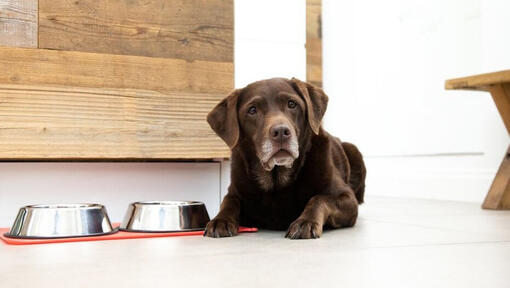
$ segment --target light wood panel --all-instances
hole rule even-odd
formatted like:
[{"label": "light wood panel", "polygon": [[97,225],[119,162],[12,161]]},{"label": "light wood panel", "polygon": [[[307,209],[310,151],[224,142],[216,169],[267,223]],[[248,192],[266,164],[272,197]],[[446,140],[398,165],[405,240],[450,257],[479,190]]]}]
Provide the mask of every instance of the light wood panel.
[{"label": "light wood panel", "polygon": [[306,40],[307,62],[307,81],[317,86],[322,87],[322,26],[321,11],[322,9],[321,0],[307,0],[306,9]]},{"label": "light wood panel", "polygon": [[510,70],[505,70],[503,71],[495,72],[459,78],[447,80],[445,83],[445,89],[459,89],[476,90],[480,90],[489,91],[491,85],[499,84],[504,83],[510,83]]},{"label": "light wood panel", "polygon": [[65,0],[39,0],[39,47],[64,50],[158,57],[185,59],[189,61],[196,60],[202,60],[224,62],[233,62],[233,0],[164,0],[144,1],[77,0],[73,1]]},{"label": "light wood panel", "polygon": [[186,92],[167,92],[163,93],[145,90],[29,85],[0,84],[0,160],[99,160],[202,159],[223,158],[229,156],[229,150],[208,126],[205,120],[207,114],[223,95]]},{"label": "light wood panel", "polygon": [[207,93],[228,93],[233,87],[233,63],[227,63],[200,61],[189,62],[184,60],[120,55],[116,55],[35,49],[0,47],[0,83],[21,84],[51,84],[69,86],[94,87],[127,88],[172,92],[181,91]]},{"label": "light wood panel", "polygon": [[27,47],[37,47],[38,19],[38,0],[0,0],[0,46]]},{"label": "light wood panel", "polygon": [[0,147],[0,160],[58,160],[75,159],[79,160],[152,159],[172,160],[179,159],[208,159],[230,157],[229,149],[212,131],[206,121],[206,115],[233,87],[233,63],[227,63],[159,58],[34,49],[0,47]]}]

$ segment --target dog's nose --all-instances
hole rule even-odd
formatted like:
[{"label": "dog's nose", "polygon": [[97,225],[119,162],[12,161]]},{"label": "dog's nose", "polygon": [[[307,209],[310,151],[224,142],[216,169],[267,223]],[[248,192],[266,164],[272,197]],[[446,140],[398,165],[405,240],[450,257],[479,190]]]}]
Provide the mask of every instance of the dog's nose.
[{"label": "dog's nose", "polygon": [[285,141],[286,140],[291,137],[291,133],[289,127],[286,125],[276,125],[272,127],[271,126],[270,131],[271,137],[274,141],[281,142]]}]

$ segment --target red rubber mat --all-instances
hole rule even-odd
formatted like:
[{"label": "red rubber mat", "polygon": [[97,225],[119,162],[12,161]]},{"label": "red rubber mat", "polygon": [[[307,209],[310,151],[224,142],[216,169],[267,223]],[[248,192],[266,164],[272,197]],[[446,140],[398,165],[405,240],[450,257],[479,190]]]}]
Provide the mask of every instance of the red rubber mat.
[{"label": "red rubber mat", "polygon": [[[175,232],[147,233],[131,232],[119,231],[115,233],[106,235],[97,236],[66,238],[48,239],[27,239],[9,238],[3,235],[11,229],[9,228],[0,228],[0,237],[7,245],[22,245],[45,244],[56,243],[75,242],[94,241],[115,240],[128,239],[147,238],[166,237],[187,236],[198,235],[203,236],[203,231]],[[258,228],[239,227],[239,233],[252,232],[257,232]],[[118,227],[118,224],[113,226]]]}]

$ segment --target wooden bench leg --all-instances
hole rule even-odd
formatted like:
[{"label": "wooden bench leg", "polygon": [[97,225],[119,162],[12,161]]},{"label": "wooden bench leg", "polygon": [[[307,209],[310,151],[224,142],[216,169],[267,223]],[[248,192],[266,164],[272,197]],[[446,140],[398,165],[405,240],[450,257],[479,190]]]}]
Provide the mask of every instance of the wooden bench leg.
[{"label": "wooden bench leg", "polygon": [[[509,146],[506,153],[483,204],[481,208],[488,209],[496,209],[501,210],[506,209],[510,209],[510,146]],[[504,84],[502,85],[496,85],[490,88],[491,94],[507,130],[510,135],[510,84]]]},{"label": "wooden bench leg", "polygon": [[490,189],[488,193],[482,206],[482,208],[487,209],[496,209],[500,210],[505,209],[510,209],[510,146],[509,146],[506,153],[504,158],[494,179]]}]

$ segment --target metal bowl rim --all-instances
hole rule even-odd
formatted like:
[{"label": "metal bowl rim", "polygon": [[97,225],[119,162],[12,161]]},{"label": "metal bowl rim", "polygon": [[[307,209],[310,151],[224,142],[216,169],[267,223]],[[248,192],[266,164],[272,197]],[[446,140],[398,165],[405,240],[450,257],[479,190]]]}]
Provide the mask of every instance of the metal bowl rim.
[{"label": "metal bowl rim", "polygon": [[130,205],[137,206],[193,206],[206,205],[202,202],[198,201],[138,201],[130,204]]},{"label": "metal bowl rim", "polygon": [[92,203],[66,203],[62,204],[36,204],[24,206],[19,209],[42,209],[40,210],[49,209],[74,209],[78,210],[91,209],[100,209],[104,208],[104,205],[100,204]]},{"label": "metal bowl rim", "polygon": [[119,227],[118,229],[119,231],[136,233],[171,233],[186,232],[203,231],[206,229],[204,228],[194,228],[190,229],[170,230],[147,230],[135,229],[121,228]]},{"label": "metal bowl rim", "polygon": [[19,239],[51,239],[72,238],[79,238],[97,236],[103,236],[112,234],[116,233],[120,230],[117,226],[117,228],[113,228],[112,231],[105,232],[101,233],[94,233],[83,235],[60,236],[22,236],[12,235],[8,232],[4,233],[3,235],[8,238]]}]

